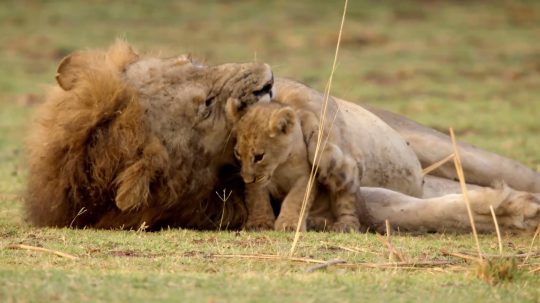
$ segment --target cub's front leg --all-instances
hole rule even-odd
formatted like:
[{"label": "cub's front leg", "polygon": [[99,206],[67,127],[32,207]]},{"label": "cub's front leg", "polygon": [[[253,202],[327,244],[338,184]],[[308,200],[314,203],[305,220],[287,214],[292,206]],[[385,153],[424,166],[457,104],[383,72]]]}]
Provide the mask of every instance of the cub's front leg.
[{"label": "cub's front leg", "polygon": [[[275,230],[295,231],[301,215],[301,210],[308,184],[309,176],[300,177],[291,188],[284,200],[282,204],[280,213],[275,223]],[[300,231],[306,231],[306,219],[314,199],[317,193],[317,183],[315,180],[308,197],[304,215],[301,221]]]},{"label": "cub's front leg", "polygon": [[268,189],[262,185],[254,183],[250,184],[246,184],[245,194],[248,211],[248,219],[244,225],[244,229],[249,230],[271,230],[274,226],[275,216],[270,201]]}]

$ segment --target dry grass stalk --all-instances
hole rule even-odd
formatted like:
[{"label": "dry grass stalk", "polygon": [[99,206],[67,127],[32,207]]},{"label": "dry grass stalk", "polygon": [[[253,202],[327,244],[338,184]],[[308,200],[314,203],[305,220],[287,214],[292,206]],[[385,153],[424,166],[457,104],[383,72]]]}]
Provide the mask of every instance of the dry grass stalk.
[{"label": "dry grass stalk", "polygon": [[70,223],[69,227],[72,228],[73,223],[74,223],[77,218],[78,217],[83,214],[87,211],[85,208],[86,207],[82,207],[76,215],[72,220]]},{"label": "dry grass stalk", "polygon": [[401,253],[390,243],[389,239],[382,236],[378,234],[376,234],[378,240],[387,246],[387,247],[389,251],[389,259],[392,259],[394,255],[396,257],[397,257],[398,260],[403,263],[408,263],[407,261]]},{"label": "dry grass stalk", "polygon": [[327,261],[307,258],[292,257],[276,255],[259,254],[255,255],[233,254],[212,254],[211,257],[224,258],[231,258],[252,259],[269,260],[286,261],[290,261],[308,263],[317,263],[322,264]]},{"label": "dry grass stalk", "polygon": [[329,246],[333,248],[341,249],[342,250],[357,253],[373,253],[371,252],[370,252],[365,249],[364,249],[357,247],[353,247],[338,245],[331,244],[324,242],[321,243],[328,246]]},{"label": "dry grass stalk", "polygon": [[149,226],[147,225],[145,221],[143,221],[141,225],[139,227],[136,232],[138,233],[142,233],[146,231],[147,230]]},{"label": "dry grass stalk", "polygon": [[334,259],[336,260],[331,260],[321,264],[319,264],[312,266],[305,270],[305,272],[309,273],[313,272],[317,270],[328,268],[330,266],[339,264],[346,263],[344,260]]},{"label": "dry grass stalk", "polygon": [[218,197],[222,202],[223,204],[221,216],[220,221],[218,228],[219,231],[221,231],[224,218],[225,215],[226,203],[230,197],[232,193],[232,191],[231,190],[227,196],[226,189],[223,189],[223,195],[220,195],[217,191],[215,192]]},{"label": "dry grass stalk", "polygon": [[410,269],[429,268],[447,266],[454,265],[454,262],[446,261],[420,261],[416,262],[400,262],[378,263],[348,263],[340,265],[338,263],[338,266],[357,268],[363,268],[386,269]]},{"label": "dry grass stalk", "polygon": [[532,251],[533,246],[536,238],[540,232],[540,224],[539,224],[536,229],[535,233],[532,240],[531,239],[531,244],[530,244],[528,253],[523,262],[522,261],[522,265],[526,263],[527,262],[530,255]]},{"label": "dry grass stalk", "polygon": [[466,205],[469,219],[473,234],[475,240],[480,261],[482,261],[482,254],[477,233],[473,215],[471,207],[467,189],[462,165],[460,155],[453,129],[451,128],[449,129],[454,152],[454,162],[459,180],[459,181]]},{"label": "dry grass stalk", "polygon": [[[532,257],[536,257],[540,256],[540,251],[535,251],[537,252],[522,253],[509,255],[491,254],[482,254],[482,257],[486,259],[503,259],[516,258],[516,259]],[[476,252],[448,252],[445,250],[441,250],[441,252],[445,255],[454,256],[474,261],[479,261],[479,260],[476,256]],[[522,265],[519,266],[523,266],[523,263]]]},{"label": "dry grass stalk", "polygon": [[454,153],[452,153],[446,157],[442,159],[423,169],[423,171],[422,171],[424,176],[427,175],[438,168],[443,165],[449,161],[454,159]]},{"label": "dry grass stalk", "polygon": [[[328,105],[329,97],[334,73],[336,69],[337,61],[346,14],[348,5],[348,0],[345,0],[341,23],[340,26],[332,68],[324,96],[324,99],[319,128],[319,132],[317,140],[317,144],[315,154],[315,159],[317,159],[317,155],[320,154],[320,150],[325,122],[326,113]],[[318,165],[313,164],[312,168],[302,203],[302,207],[293,242],[290,249],[289,256],[293,257],[300,235],[300,230],[301,224],[306,214],[307,202],[315,181],[315,177]]]},{"label": "dry grass stalk", "polygon": [[[385,269],[416,269],[440,267],[455,265],[455,262],[447,261],[440,261],[424,261],[402,262],[374,263],[367,262],[359,263],[336,263],[335,266],[350,268],[362,268]],[[209,257],[220,258],[244,259],[279,261],[289,261],[305,263],[324,264],[328,262],[328,261],[306,258],[292,257],[276,255],[271,255],[259,254],[255,255],[233,254],[213,254]]]},{"label": "dry grass stalk", "polygon": [[449,252],[445,250],[441,250],[441,253],[444,255],[457,257],[466,260],[476,262],[482,262],[482,259],[471,255],[457,252]]},{"label": "dry grass stalk", "polygon": [[390,223],[388,219],[385,220],[386,235],[389,241],[391,234],[391,227]]},{"label": "dry grass stalk", "polygon": [[48,249],[41,247],[32,246],[21,244],[13,244],[8,246],[7,247],[7,248],[12,249],[20,249],[36,251],[49,253],[54,254],[58,256],[74,260],[80,259],[77,257],[69,254],[54,250]]},{"label": "dry grass stalk", "polygon": [[490,207],[491,215],[492,215],[495,227],[498,241],[499,251],[500,254],[502,257],[503,253],[502,239],[498,223],[495,212],[492,205],[490,205]]}]

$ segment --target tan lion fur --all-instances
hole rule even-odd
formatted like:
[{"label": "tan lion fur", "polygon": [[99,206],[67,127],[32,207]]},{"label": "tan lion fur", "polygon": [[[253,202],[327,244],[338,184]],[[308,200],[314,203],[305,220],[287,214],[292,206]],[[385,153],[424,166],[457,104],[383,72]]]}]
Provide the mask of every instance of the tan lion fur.
[{"label": "tan lion fur", "polygon": [[[197,64],[183,56],[163,59],[136,55],[125,42],[119,41],[107,51],[88,51],[72,54],[61,62],[56,77],[58,86],[51,89],[31,128],[27,146],[29,170],[25,209],[30,223],[39,226],[60,226],[110,228],[139,228],[158,229],[166,226],[203,229],[240,228],[248,218],[243,198],[243,183],[232,161],[231,123],[225,117],[225,105],[230,97],[247,106],[274,96],[274,101],[301,111],[309,161],[313,161],[323,101],[322,95],[309,87],[290,80],[278,79],[272,88],[273,77],[269,66],[260,63],[205,66]],[[323,129],[324,135],[330,134],[330,142],[363,167],[362,186],[378,186],[358,191],[357,202],[363,197],[377,224],[389,218],[394,224],[410,230],[460,231],[468,228],[461,195],[447,195],[442,188],[458,188],[451,180],[455,177],[452,166],[446,166],[436,172],[448,186],[429,185],[433,178],[426,178],[426,187],[434,197],[422,199],[423,183],[420,163],[427,165],[448,155],[452,147],[447,136],[400,116],[375,109],[369,109],[331,97],[327,122],[337,114],[333,128]],[[492,230],[487,213],[490,205],[494,206],[501,228],[532,229],[540,220],[540,195],[526,192],[476,188],[473,197],[474,210],[482,219],[486,230]],[[515,189],[536,192],[540,191],[540,174],[512,160],[460,143],[464,169],[471,182],[484,186],[499,178]],[[310,210],[318,225],[332,224],[335,220],[328,204],[316,202]],[[329,193],[322,188],[317,197],[329,201]]]}]

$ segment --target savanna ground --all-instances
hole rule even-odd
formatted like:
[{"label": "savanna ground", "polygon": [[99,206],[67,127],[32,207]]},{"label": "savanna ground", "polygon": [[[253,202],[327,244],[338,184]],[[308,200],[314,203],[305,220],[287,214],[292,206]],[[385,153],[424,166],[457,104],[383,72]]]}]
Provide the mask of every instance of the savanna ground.
[{"label": "savanna ground", "polygon": [[[494,301],[539,302],[540,292],[540,257],[532,256],[527,261],[528,267],[510,271],[512,279],[493,285],[477,277],[475,264],[442,253],[443,249],[452,252],[474,252],[475,245],[470,235],[434,234],[419,236],[395,233],[390,240],[407,262],[449,261],[452,265],[418,269],[346,267],[335,266],[312,273],[305,272],[312,264],[288,261],[220,257],[215,255],[265,254],[286,255],[292,242],[292,234],[269,232],[200,232],[185,230],[169,230],[157,232],[38,229],[26,225],[21,210],[21,196],[24,191],[26,170],[23,142],[35,104],[41,102],[47,84],[53,83],[56,65],[63,56],[76,49],[107,46],[117,37],[126,37],[138,50],[164,54],[190,53],[210,63],[258,60],[271,63],[277,75],[298,79],[322,90],[328,77],[336,41],[342,6],[340,1],[3,1],[0,5],[0,205],[0,302],[104,301],[113,302],[181,301],[236,302],[333,302],[369,300],[391,302],[465,302]],[[351,1],[347,18],[333,94],[351,100],[369,103],[401,113],[443,131],[452,125],[460,139],[519,160],[536,169],[540,166],[540,2],[484,1]],[[389,249],[373,234],[306,233],[302,236],[296,256],[321,260],[341,259],[353,264],[389,262]],[[503,252],[513,255],[529,251],[532,235],[503,235]],[[69,253],[79,258],[74,260],[42,252],[10,249],[13,244],[37,246]],[[495,235],[482,235],[480,239],[483,253],[497,254],[498,246]]]}]

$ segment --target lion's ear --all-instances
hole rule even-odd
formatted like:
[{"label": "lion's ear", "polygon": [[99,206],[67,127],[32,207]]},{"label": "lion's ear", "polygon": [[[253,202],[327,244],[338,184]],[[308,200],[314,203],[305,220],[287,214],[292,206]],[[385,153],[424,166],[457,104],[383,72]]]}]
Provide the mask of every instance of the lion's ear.
[{"label": "lion's ear", "polygon": [[56,80],[60,87],[66,91],[71,90],[75,85],[79,76],[81,70],[86,67],[87,61],[84,55],[80,53],[73,53],[63,58],[59,65],[57,69]]},{"label": "lion's ear", "polygon": [[238,122],[245,112],[246,107],[245,103],[244,103],[239,100],[235,98],[228,98],[226,105],[226,115],[229,120],[233,122]]},{"label": "lion's ear", "polygon": [[272,137],[279,134],[286,134],[290,133],[294,126],[296,122],[296,115],[293,109],[289,107],[284,107],[273,113],[270,119],[269,123],[270,133]]},{"label": "lion's ear", "polygon": [[73,89],[84,71],[90,68],[95,68],[95,64],[114,67],[122,71],[126,66],[138,58],[137,54],[125,40],[117,40],[109,49],[107,52],[85,51],[72,53],[64,58],[60,63],[57,69],[56,80],[60,87],[66,91]]}]

